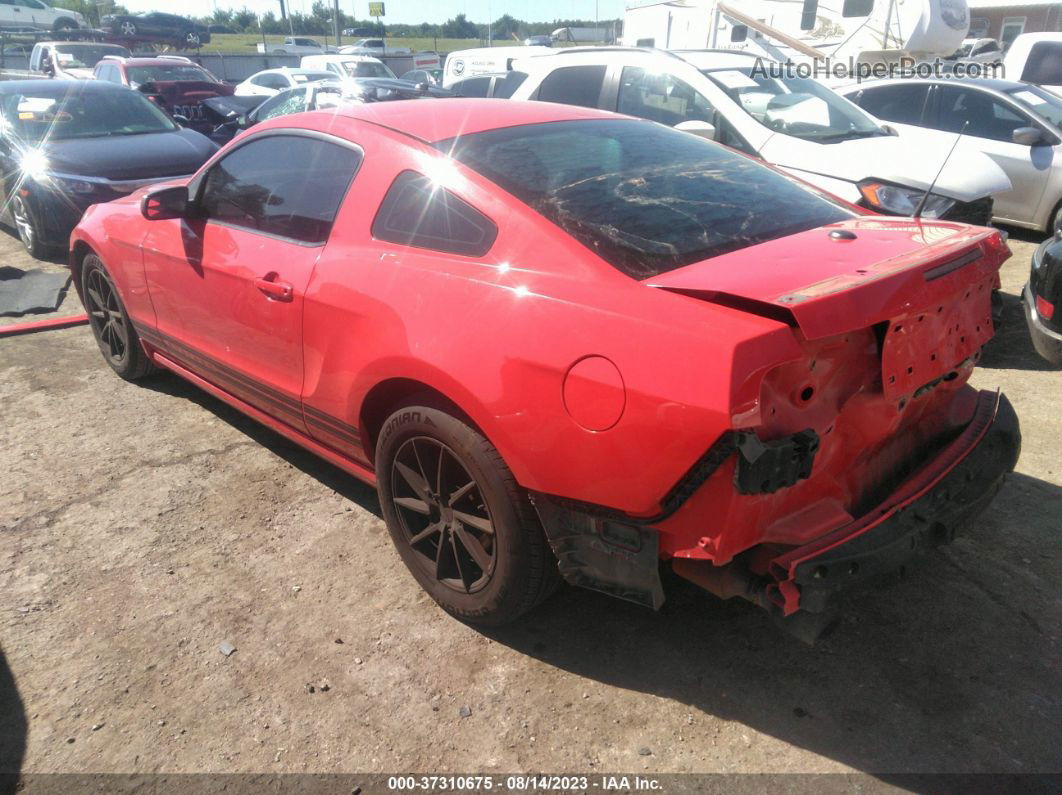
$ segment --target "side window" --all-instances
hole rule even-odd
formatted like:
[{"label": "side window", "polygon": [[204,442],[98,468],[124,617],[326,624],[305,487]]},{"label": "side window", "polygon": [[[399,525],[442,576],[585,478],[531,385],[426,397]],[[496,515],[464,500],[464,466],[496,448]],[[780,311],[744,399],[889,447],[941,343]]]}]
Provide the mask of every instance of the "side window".
[{"label": "side window", "polygon": [[928,126],[924,121],[924,110],[929,92],[928,86],[902,84],[866,89],[862,92],[858,104],[870,114],[882,120],[919,126]]},{"label": "side window", "polygon": [[461,97],[487,97],[489,91],[492,77],[483,77],[469,78],[458,82],[452,87],[456,94]]},{"label": "side window", "polygon": [[705,97],[683,81],[667,73],[652,73],[641,67],[625,67],[623,71],[618,94],[618,113],[654,120],[669,126],[692,120],[715,123],[715,109]]},{"label": "side window", "polygon": [[200,210],[207,219],[308,244],[323,244],[327,239],[341,202],[361,162],[361,153],[351,148],[303,136],[276,135],[254,140],[237,148],[214,165],[207,175],[200,199]]},{"label": "side window", "polygon": [[947,131],[958,133],[966,123],[965,135],[1000,141],[1012,142],[1014,130],[1024,127],[1039,126],[1029,118],[983,92],[957,88],[952,86],[947,86],[942,89],[941,109],[941,128]]},{"label": "side window", "polygon": [[603,65],[587,65],[557,68],[548,74],[539,87],[535,100],[594,108],[598,107],[602,87],[607,67]]},{"label": "side window", "polygon": [[304,86],[288,92],[284,92],[271,98],[261,105],[254,113],[255,119],[260,122],[273,118],[300,112],[307,108],[307,90]]},{"label": "side window", "polygon": [[466,256],[482,256],[488,252],[496,239],[498,230],[493,222],[470,205],[447,190],[438,187],[428,178],[411,170],[398,175],[382,202],[372,225],[372,236],[377,239],[410,246]]},{"label": "side window", "polygon": [[493,96],[497,98],[511,98],[514,93],[527,78],[528,74],[518,71],[508,71],[504,77],[498,78],[495,82]]},{"label": "side window", "polygon": [[1009,78],[1040,85],[1062,85],[1062,46],[1058,42],[1037,42],[1032,48],[1024,69],[1020,78]]}]

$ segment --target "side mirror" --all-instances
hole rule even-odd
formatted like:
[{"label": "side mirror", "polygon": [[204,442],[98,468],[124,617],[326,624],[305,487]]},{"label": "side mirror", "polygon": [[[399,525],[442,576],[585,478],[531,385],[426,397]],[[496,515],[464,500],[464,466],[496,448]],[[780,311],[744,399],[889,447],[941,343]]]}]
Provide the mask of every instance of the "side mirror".
[{"label": "side mirror", "polygon": [[731,30],[731,43],[738,43],[745,42],[748,38],[749,28],[745,25],[734,25]]},{"label": "side mirror", "polygon": [[241,114],[236,119],[236,124],[239,129],[246,129],[254,125],[254,118],[249,114]]},{"label": "side mirror", "polygon": [[899,137],[900,133],[896,128],[888,124],[882,124],[881,128],[887,135],[895,137]]},{"label": "side mirror", "polygon": [[188,127],[190,124],[190,120],[185,116],[178,114],[173,114],[172,118],[182,127]]},{"label": "side mirror", "polygon": [[716,126],[708,122],[697,120],[688,120],[675,125],[675,129],[692,134],[715,142],[717,135],[717,130]]},{"label": "side mirror", "polygon": [[154,191],[145,195],[141,201],[141,212],[144,218],[150,221],[184,218],[188,214],[189,204],[187,186],[175,186]]},{"label": "side mirror", "polygon": [[1019,145],[1032,147],[1042,144],[1044,140],[1043,132],[1039,128],[1031,127],[1024,127],[1014,130],[1012,137],[1013,142]]}]

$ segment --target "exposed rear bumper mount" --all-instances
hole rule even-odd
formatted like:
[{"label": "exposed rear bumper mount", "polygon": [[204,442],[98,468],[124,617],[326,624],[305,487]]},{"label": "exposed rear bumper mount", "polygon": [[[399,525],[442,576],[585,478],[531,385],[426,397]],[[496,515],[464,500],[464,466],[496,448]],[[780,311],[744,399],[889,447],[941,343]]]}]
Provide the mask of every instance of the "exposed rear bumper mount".
[{"label": "exposed rear bumper mount", "polygon": [[897,570],[922,549],[949,543],[963,522],[982,511],[997,493],[1007,473],[1013,470],[1020,454],[1021,436],[1017,415],[1007,398],[1000,393],[981,392],[972,421],[961,434],[877,508],[857,520],[810,543],[791,550],[771,561],[766,595],[772,606],[788,617],[800,610],[816,613],[824,612],[832,594]]}]

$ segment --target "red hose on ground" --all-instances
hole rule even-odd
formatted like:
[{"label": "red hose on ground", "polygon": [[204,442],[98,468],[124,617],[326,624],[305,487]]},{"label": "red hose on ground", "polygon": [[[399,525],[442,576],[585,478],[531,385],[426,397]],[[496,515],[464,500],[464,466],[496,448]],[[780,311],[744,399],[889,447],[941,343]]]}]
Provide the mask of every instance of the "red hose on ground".
[{"label": "red hose on ground", "polygon": [[77,315],[68,316],[15,324],[0,326],[0,337],[34,333],[48,330],[65,328],[87,324],[89,319],[86,313]]}]

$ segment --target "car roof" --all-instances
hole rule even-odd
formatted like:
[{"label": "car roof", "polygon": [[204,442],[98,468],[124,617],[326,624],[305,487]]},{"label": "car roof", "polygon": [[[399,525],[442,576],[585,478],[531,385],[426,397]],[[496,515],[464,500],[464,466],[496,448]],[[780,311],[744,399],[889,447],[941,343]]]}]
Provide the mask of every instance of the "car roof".
[{"label": "car roof", "polygon": [[673,51],[677,56],[699,69],[710,69],[734,67],[751,66],[758,60],[772,60],[747,51],[732,50],[706,49],[704,50],[677,50]]},{"label": "car roof", "polygon": [[23,93],[30,93],[37,96],[54,97],[61,97],[69,93],[86,94],[102,93],[120,91],[131,91],[123,85],[106,81],[88,80],[35,80],[24,80],[0,81],[0,95]]},{"label": "car roof", "polygon": [[[540,102],[518,102],[502,99],[479,99],[451,98],[432,104],[431,113],[425,113],[422,103],[405,101],[374,103],[344,107],[330,113],[381,126],[429,143],[491,130],[527,125],[565,121],[628,118],[613,113],[582,107]],[[298,126],[297,116],[296,122],[278,126]],[[307,119],[316,114],[304,114]]]},{"label": "car roof", "polygon": [[152,57],[130,57],[121,62],[128,66],[161,66],[178,64],[188,66],[194,66],[203,69],[201,65],[194,62],[189,59],[168,58],[162,57],[158,58]]},{"label": "car roof", "polygon": [[1018,81],[990,78],[965,77],[967,78],[898,78],[868,82],[851,84],[837,88],[838,93],[847,95],[859,90],[888,85],[955,85],[1001,92],[1006,92],[1027,87],[1029,84]]}]

